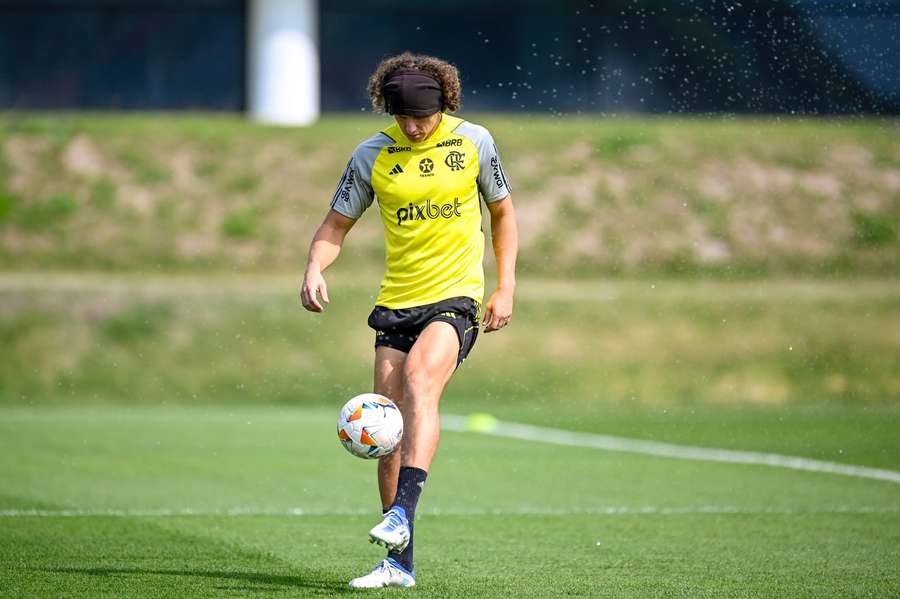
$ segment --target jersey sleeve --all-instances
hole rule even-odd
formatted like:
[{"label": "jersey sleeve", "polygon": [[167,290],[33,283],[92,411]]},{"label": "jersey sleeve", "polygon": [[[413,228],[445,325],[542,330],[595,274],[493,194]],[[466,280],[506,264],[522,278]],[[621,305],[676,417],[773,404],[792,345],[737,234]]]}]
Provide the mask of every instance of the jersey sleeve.
[{"label": "jersey sleeve", "polygon": [[362,164],[363,158],[359,152],[355,151],[347,165],[331,201],[331,208],[337,212],[349,218],[358,219],[371,204],[374,198],[374,193],[371,183],[371,168],[368,169],[369,178],[365,178],[366,170]]},{"label": "jersey sleeve", "polygon": [[488,130],[482,126],[467,122],[463,122],[457,129],[458,133],[469,138],[478,150],[479,170],[477,181],[479,191],[484,201],[488,203],[502,200],[512,191],[501,162],[499,152],[492,136]]}]

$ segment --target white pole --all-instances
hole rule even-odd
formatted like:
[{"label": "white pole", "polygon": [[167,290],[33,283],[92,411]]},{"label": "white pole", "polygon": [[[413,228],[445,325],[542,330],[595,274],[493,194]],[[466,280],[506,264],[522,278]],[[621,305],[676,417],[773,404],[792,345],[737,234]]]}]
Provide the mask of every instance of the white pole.
[{"label": "white pole", "polygon": [[319,117],[319,88],[318,11],[317,0],[249,0],[248,52],[248,110],[254,119],[264,122],[285,125],[310,125]]}]

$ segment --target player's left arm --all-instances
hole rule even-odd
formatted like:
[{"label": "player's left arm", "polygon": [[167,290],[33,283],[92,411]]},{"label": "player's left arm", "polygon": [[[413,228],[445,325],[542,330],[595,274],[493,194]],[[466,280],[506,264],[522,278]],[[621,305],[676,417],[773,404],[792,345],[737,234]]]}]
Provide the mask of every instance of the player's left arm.
[{"label": "player's left arm", "polygon": [[501,200],[487,203],[491,220],[492,242],[497,264],[497,288],[486,303],[483,323],[485,332],[491,332],[502,328],[509,324],[513,309],[514,294],[516,282],[515,275],[515,268],[518,246],[515,214],[511,194]]}]

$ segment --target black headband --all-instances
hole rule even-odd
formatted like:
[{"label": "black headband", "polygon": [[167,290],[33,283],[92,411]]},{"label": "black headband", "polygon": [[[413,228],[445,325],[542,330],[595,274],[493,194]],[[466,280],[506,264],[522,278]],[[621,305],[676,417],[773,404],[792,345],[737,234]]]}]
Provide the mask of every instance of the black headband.
[{"label": "black headband", "polygon": [[399,70],[391,74],[385,81],[383,87],[383,94],[386,112],[392,115],[401,115],[417,117],[429,116],[440,111],[442,106],[442,92],[441,87],[437,80],[427,73],[417,70]]}]

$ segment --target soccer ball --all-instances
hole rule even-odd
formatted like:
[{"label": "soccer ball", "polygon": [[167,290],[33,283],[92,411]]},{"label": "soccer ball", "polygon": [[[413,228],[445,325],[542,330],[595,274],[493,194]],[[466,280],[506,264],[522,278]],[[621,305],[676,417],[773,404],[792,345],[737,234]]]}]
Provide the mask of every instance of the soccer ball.
[{"label": "soccer ball", "polygon": [[352,398],[342,408],[338,419],[337,428],[338,437],[345,449],[355,456],[366,459],[378,458],[390,454],[400,442],[403,432],[403,421],[399,408],[389,399],[376,393],[365,393]]}]

